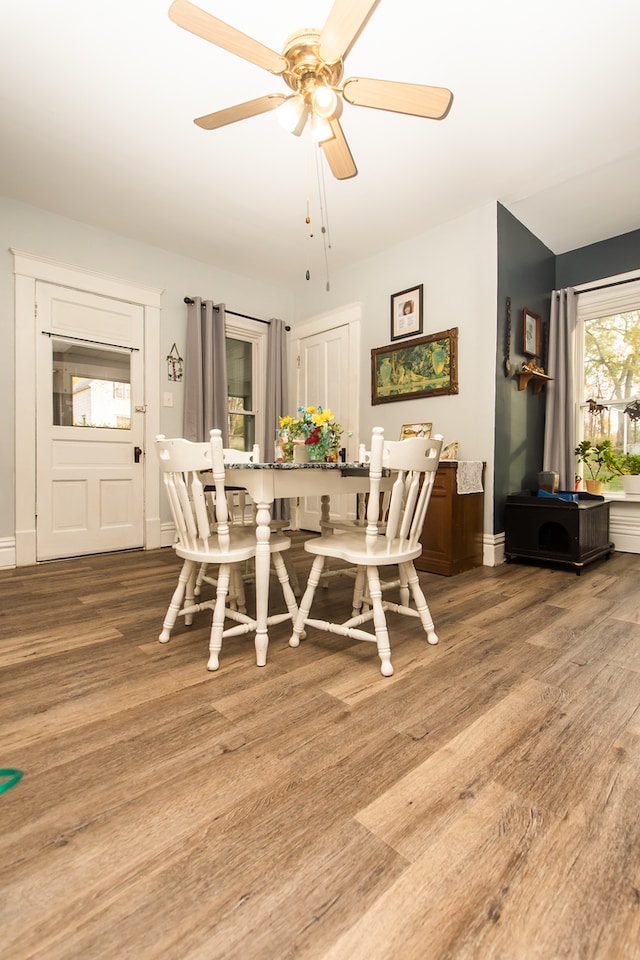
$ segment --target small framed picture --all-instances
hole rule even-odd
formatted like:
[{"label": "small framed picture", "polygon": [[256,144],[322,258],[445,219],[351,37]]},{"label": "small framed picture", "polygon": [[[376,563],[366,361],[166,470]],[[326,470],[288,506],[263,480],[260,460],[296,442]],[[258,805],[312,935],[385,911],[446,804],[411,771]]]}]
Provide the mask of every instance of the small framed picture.
[{"label": "small framed picture", "polygon": [[528,355],[534,357],[541,357],[541,317],[524,307],[523,314],[523,352]]},{"label": "small framed picture", "polygon": [[425,423],[419,423],[403,424],[401,428],[400,439],[401,440],[414,437],[421,438],[431,438],[432,422],[427,422]]},{"label": "small framed picture", "polygon": [[419,285],[391,295],[391,341],[421,334],[423,330],[423,284]]}]

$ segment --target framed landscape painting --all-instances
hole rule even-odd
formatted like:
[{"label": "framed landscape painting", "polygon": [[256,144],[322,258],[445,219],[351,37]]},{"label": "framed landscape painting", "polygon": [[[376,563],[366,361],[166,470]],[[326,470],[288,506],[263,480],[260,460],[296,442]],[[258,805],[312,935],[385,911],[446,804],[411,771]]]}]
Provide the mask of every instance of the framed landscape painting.
[{"label": "framed landscape painting", "polygon": [[457,327],[401,344],[392,344],[371,350],[372,404],[454,394],[458,393],[457,349],[458,332]]}]

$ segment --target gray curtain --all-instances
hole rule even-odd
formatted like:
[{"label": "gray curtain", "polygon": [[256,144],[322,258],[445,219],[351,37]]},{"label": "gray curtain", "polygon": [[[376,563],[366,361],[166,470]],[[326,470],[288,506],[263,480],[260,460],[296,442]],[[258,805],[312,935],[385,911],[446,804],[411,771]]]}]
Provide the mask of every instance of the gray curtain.
[{"label": "gray curtain", "polygon": [[228,400],[225,331],[225,305],[202,300],[196,297],[187,307],[187,322],[184,379],[184,407],[183,434],[186,439],[199,442],[208,441],[211,428],[221,429],[224,446],[228,446],[228,421],[227,410]]},{"label": "gray curtain", "polygon": [[575,398],[574,370],[576,343],[577,298],[573,288],[566,288],[552,293],[549,335],[548,374],[554,379],[546,384],[546,411],[543,462],[543,471],[558,471],[560,490],[573,491],[576,466],[574,451],[575,447]]},{"label": "gray curtain", "polygon": [[[261,445],[261,455],[264,462],[272,461],[274,457],[274,445],[280,417],[288,413],[286,324],[280,319],[271,319],[268,333],[264,433],[263,441]],[[276,500],[273,505],[273,519],[288,520],[290,517],[289,500]]]}]

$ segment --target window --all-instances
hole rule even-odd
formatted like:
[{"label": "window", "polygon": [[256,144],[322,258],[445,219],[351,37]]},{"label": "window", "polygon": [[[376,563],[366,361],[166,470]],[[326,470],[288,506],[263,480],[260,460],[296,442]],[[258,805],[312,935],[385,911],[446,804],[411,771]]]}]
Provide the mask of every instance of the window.
[{"label": "window", "polygon": [[228,420],[229,446],[235,450],[250,451],[261,435],[262,427],[262,411],[259,400],[265,394],[264,377],[266,330],[263,325],[247,323],[246,327],[237,327],[227,321],[226,351],[228,390]]},{"label": "window", "polygon": [[[627,452],[640,454],[640,421],[632,419],[625,411],[629,405],[640,397],[640,280],[587,292],[578,296],[578,340],[581,348],[579,408],[576,439],[589,439],[593,444],[609,438],[615,453]],[[611,492],[621,488],[620,477],[615,477],[607,487]]]},{"label": "window", "polygon": [[83,345],[57,337],[52,339],[52,353],[53,425],[58,426],[89,427],[131,430],[130,363],[130,352],[126,350],[110,349]]}]

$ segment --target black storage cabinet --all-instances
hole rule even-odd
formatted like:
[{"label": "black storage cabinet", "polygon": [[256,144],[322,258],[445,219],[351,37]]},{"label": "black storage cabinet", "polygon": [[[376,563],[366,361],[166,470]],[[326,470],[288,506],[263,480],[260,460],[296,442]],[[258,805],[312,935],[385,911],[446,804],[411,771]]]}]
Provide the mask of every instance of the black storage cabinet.
[{"label": "black storage cabinet", "polygon": [[579,575],[584,565],[594,560],[611,554],[615,546],[609,539],[609,514],[610,504],[602,497],[579,491],[577,502],[553,497],[538,497],[535,493],[523,492],[507,497],[505,508],[505,558],[507,562],[519,558],[573,565]]}]

